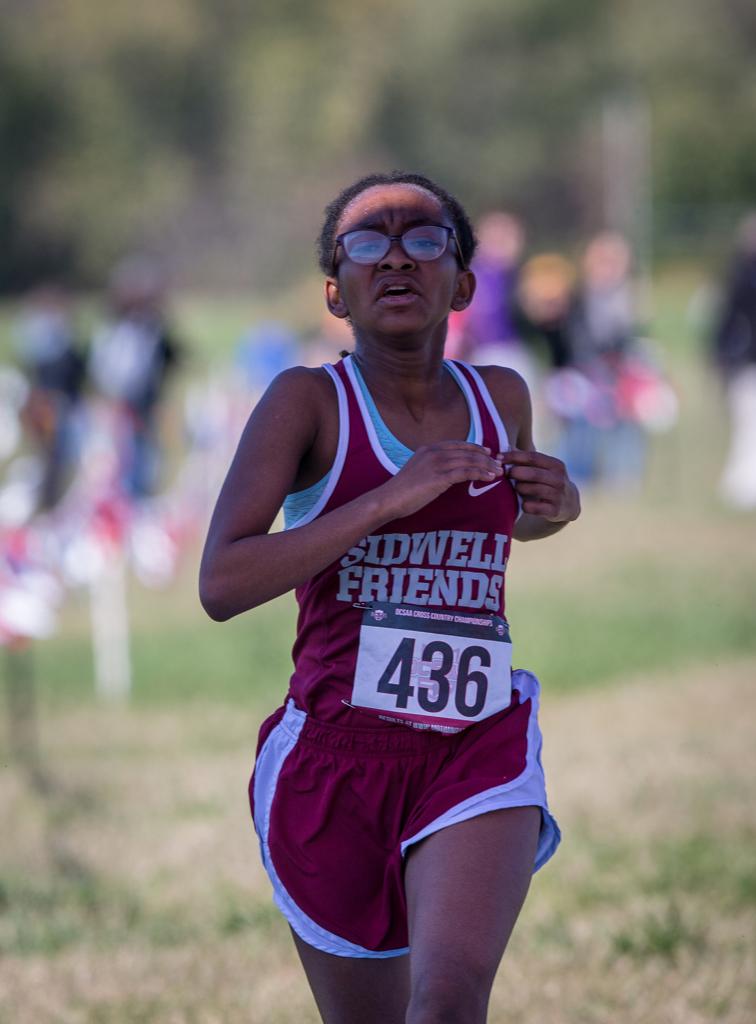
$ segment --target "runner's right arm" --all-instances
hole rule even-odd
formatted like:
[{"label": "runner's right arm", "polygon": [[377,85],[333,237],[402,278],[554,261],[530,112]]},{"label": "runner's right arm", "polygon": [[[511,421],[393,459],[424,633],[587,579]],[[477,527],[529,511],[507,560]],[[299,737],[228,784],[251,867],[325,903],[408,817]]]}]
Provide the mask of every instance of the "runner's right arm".
[{"label": "runner's right arm", "polygon": [[453,484],[469,480],[489,481],[502,474],[501,466],[485,448],[465,442],[445,442],[420,448],[392,480],[303,526],[275,534],[268,533],[286,496],[316,468],[315,480],[325,473],[333,461],[336,443],[324,441],[324,425],[333,420],[336,401],[333,385],[323,371],[298,368],[279,374],[249,418],[220,494],[209,527],[200,570],[200,600],[210,617],[221,622],[280,595],[307,581],[380,525],[418,510]]}]

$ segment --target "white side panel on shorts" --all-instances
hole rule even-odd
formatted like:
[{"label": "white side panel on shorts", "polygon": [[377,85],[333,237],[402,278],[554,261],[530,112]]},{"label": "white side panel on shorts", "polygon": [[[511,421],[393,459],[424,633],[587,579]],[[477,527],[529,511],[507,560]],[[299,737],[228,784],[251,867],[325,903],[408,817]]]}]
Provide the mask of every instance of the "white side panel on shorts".
[{"label": "white side panel on shorts", "polygon": [[263,863],[272,884],[275,902],[297,935],[314,948],[335,955],[354,958],[386,958],[407,954],[408,948],[385,951],[370,950],[355,944],[323,928],[301,910],[282,884],[271,858],[269,846],[270,815],[279,775],[284,763],[296,744],[307,716],[288,700],[283,718],[268,736],[258,757],[255,768],[254,785],[255,826],[259,839]]},{"label": "white side panel on shorts", "polygon": [[530,699],[532,703],[528,727],[526,765],[521,775],[507,783],[481,792],[454,806],[401,844],[401,850],[403,857],[411,845],[444,828],[494,810],[523,806],[538,806],[541,810],[541,826],[534,865],[534,872],[540,869],[555,853],[561,838],[559,827],[548,809],[544,775],[540,760],[542,738],[538,722],[538,714],[540,686],[536,677],[531,673],[524,670],[513,671],[512,687],[519,691],[523,700]]}]

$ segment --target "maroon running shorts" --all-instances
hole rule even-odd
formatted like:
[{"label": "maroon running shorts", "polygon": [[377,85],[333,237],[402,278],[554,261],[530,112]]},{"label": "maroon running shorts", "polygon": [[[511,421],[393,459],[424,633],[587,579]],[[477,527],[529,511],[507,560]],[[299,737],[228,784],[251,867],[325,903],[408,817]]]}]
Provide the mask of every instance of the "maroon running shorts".
[{"label": "maroon running shorts", "polygon": [[537,718],[539,683],[530,672],[514,671],[512,704],[502,712],[453,735],[402,726],[356,729],[313,721],[290,700],[262,725],[254,774],[250,784],[250,800],[264,865],[272,883],[275,901],[295,932],[312,947],[337,955],[356,957],[387,957],[408,953],[408,930],[402,863],[408,847],[440,829],[494,809],[519,806],[540,806],[542,821],[534,871],[553,855],[560,840],[559,828],[549,812],[540,755],[542,740]]}]

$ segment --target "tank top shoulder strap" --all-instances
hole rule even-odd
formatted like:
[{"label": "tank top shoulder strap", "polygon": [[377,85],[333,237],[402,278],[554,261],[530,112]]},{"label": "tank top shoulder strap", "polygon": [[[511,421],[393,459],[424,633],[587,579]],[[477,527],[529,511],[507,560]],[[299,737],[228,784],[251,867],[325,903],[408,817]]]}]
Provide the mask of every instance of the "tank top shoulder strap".
[{"label": "tank top shoulder strap", "polygon": [[347,387],[353,404],[350,409],[355,427],[355,440],[361,447],[361,454],[377,464],[393,476],[400,469],[392,460],[382,445],[361,386],[358,380],[352,356],[346,356],[339,365],[347,382]]},{"label": "tank top shoulder strap", "polygon": [[371,440],[372,423],[363,407],[364,400],[350,368],[351,357],[347,356],[336,364],[326,364],[324,368],[332,378],[337,391],[339,406],[339,438],[336,456],[330,473],[326,490],[310,514],[312,518],[338,507],[363,492],[385,481],[388,474],[397,471],[395,467],[387,467],[380,455],[382,449]]},{"label": "tank top shoulder strap", "polygon": [[447,364],[455,370],[463,387],[469,389],[480,416],[482,428],[481,432],[483,440],[479,442],[488,447],[493,451],[507,451],[511,447],[506,428],[487,387],[480,374],[474,367],[459,360],[448,360]]},{"label": "tank top shoulder strap", "polygon": [[322,368],[328,373],[334,385],[337,397],[339,430],[337,448],[333,463],[325,479],[325,485],[314,503],[302,517],[298,519],[287,528],[300,527],[312,521],[324,511],[340,482],[349,446],[351,417],[349,411],[348,392],[337,366],[323,364]]},{"label": "tank top shoulder strap", "polygon": [[333,365],[325,365],[325,369],[331,374],[341,391],[345,405],[344,413],[348,421],[348,429],[346,441],[346,448],[363,452],[372,447],[370,433],[372,426],[372,422],[364,405],[364,400],[352,366],[352,357],[348,355]]}]

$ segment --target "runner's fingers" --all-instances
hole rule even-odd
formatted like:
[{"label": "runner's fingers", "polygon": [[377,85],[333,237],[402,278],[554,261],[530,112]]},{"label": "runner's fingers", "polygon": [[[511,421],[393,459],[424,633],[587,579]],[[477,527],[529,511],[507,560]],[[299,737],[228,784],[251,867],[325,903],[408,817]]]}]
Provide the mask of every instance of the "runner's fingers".
[{"label": "runner's fingers", "polygon": [[490,480],[503,477],[503,471],[495,461],[486,456],[480,457],[471,457],[467,454],[461,457],[458,456],[438,461],[433,470],[446,478],[453,477],[460,480],[469,479],[485,479]]},{"label": "runner's fingers", "polygon": [[416,454],[423,452],[456,451],[468,451],[480,453],[490,456],[492,451],[487,447],[470,442],[465,441],[448,440],[421,447]]},{"label": "runner's fingers", "polygon": [[468,480],[482,480],[491,481],[503,475],[500,470],[493,469],[489,466],[480,464],[472,461],[466,461],[457,464],[446,466],[442,473],[443,476],[453,482],[460,482]]},{"label": "runner's fingers", "polygon": [[559,503],[559,497],[553,490],[548,487],[544,487],[539,484],[533,484],[529,486],[517,487],[517,494],[523,499],[542,502],[549,505],[553,508],[557,507]]},{"label": "runner's fingers", "polygon": [[531,466],[551,470],[562,477],[566,476],[566,467],[562,461],[552,456],[536,451],[525,451],[517,449],[512,449],[507,452],[500,454],[505,465],[524,467]]},{"label": "runner's fingers", "polygon": [[542,501],[529,499],[531,500],[524,500],[522,504],[522,510],[526,513],[544,517],[553,516],[557,510],[554,504]]},{"label": "runner's fingers", "polygon": [[535,481],[552,485],[557,486],[562,482],[560,477],[552,471],[546,469],[528,466],[514,466],[507,471],[510,479],[514,481]]},{"label": "runner's fingers", "polygon": [[546,501],[559,501],[559,490],[551,485],[534,482],[517,483],[516,489],[519,495],[535,498],[540,498]]},{"label": "runner's fingers", "polygon": [[503,472],[499,464],[489,456],[482,453],[468,452],[464,453],[436,453],[434,461],[434,468],[441,473],[460,470],[478,474],[485,474],[494,477],[502,476]]}]

